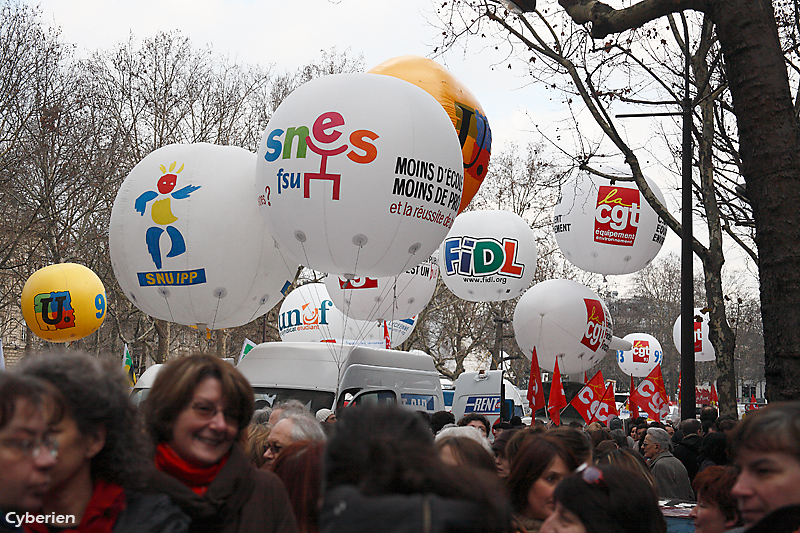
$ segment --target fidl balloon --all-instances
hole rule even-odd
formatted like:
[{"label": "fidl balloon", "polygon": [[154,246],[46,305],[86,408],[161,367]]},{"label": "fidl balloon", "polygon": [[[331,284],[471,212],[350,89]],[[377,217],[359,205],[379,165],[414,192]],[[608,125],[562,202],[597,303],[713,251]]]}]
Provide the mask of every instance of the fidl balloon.
[{"label": "fidl balloon", "polygon": [[[698,308],[694,308],[694,343],[695,361],[702,362],[714,361],[716,357],[715,349],[711,343],[709,336],[709,312],[704,312]],[[673,328],[673,341],[679,354],[681,353],[681,316],[678,316]]]},{"label": "fidl balloon", "polygon": [[626,336],[622,339],[631,342],[631,349],[627,350],[616,350],[618,366],[626,374],[636,377],[645,377],[663,360],[663,351],[659,341],[652,336],[644,333],[633,333]]},{"label": "fidl balloon", "polygon": [[434,98],[420,88],[394,77],[362,73],[326,76],[309,81],[290,94],[272,115],[259,147],[257,173],[259,201],[265,221],[278,243],[309,268],[350,278],[395,276],[425,260],[434,252],[452,224],[461,199],[463,171],[459,141],[446,113]]},{"label": "fidl balloon", "polygon": [[76,341],[89,335],[98,329],[103,322],[106,312],[106,296],[103,284],[95,273],[83,265],[71,263],[60,263],[41,268],[32,274],[25,283],[21,297],[22,314],[29,328],[40,338],[54,342],[65,342]]},{"label": "fidl balloon", "polygon": [[515,338],[520,349],[529,359],[535,346],[540,367],[553,372],[557,357],[562,374],[575,374],[589,370],[607,354],[613,331],[612,318],[604,302],[590,289],[574,281],[561,279],[542,281],[528,289],[518,301],[514,312],[513,323]]},{"label": "fidl balloon", "polygon": [[[618,181],[612,186],[605,180],[583,172],[573,180],[564,184],[558,201],[554,209],[553,228],[559,247],[566,258],[577,267],[587,271],[602,274],[628,274],[642,269],[654,259],[662,247],[667,231],[667,227],[645,200],[635,183]],[[651,179],[646,180],[660,202],[664,204],[663,195]]]},{"label": "fidl balloon", "polygon": [[[334,306],[323,283],[311,283],[301,286],[290,292],[281,305],[280,310],[278,327],[281,338],[284,342],[323,342],[350,345],[363,345],[382,348],[386,347],[383,324],[376,321],[363,321],[346,316]],[[393,321],[386,323],[391,347],[399,346],[409,337],[416,323],[416,317]]]},{"label": "fidl balloon", "polygon": [[372,68],[367,72],[393,76],[414,84],[431,94],[447,112],[457,132],[461,146],[464,170],[464,188],[458,213],[463,211],[477,192],[487,174],[491,150],[491,130],[486,116],[476,97],[455,76],[442,66],[434,61],[420,56],[407,55],[388,60]]},{"label": "fidl balloon", "polygon": [[426,306],[434,293],[439,273],[438,261],[431,257],[397,276],[378,278],[369,277],[349,279],[329,274],[324,281],[328,293],[335,306],[349,317],[361,320],[392,320],[412,317],[418,315]]},{"label": "fidl balloon", "polygon": [[121,186],[112,209],[109,237],[112,266],[121,287],[129,299],[143,312],[153,317],[181,324],[216,329],[241,326],[266,313],[282,299],[295,275],[299,263],[280,250],[262,223],[253,194],[255,183],[255,154],[241,148],[200,143],[188,145],[176,144],[156,149],[136,165]]},{"label": "fidl balloon", "polygon": [[451,292],[462,299],[472,301],[502,301],[518,297],[528,288],[535,274],[537,258],[537,246],[535,236],[524,219],[512,212],[499,210],[471,211],[460,214],[440,247],[439,254],[440,269],[444,283]]}]

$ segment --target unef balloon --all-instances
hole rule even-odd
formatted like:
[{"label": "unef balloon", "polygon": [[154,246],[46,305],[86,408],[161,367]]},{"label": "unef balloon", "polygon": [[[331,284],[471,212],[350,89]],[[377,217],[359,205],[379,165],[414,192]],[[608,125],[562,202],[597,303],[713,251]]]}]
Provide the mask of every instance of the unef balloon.
[{"label": "unef balloon", "polygon": [[663,351],[661,346],[657,339],[650,335],[642,333],[633,333],[625,336],[623,339],[630,342],[632,346],[630,350],[616,350],[618,365],[623,372],[634,377],[646,377],[657,365],[661,363],[663,356]]},{"label": "unef balloon", "polygon": [[[309,283],[294,290],[284,299],[280,309],[278,330],[282,340],[286,342],[325,342],[352,345],[364,345],[385,348],[384,326],[377,321],[363,321],[346,316],[334,306],[323,283]],[[390,340],[390,346],[394,347],[403,343],[412,332],[416,322],[416,317],[388,322],[386,327]]]},{"label": "unef balloon", "polygon": [[255,175],[255,154],[238,147],[201,144],[171,145],[155,150],[136,165],[121,186],[112,209],[109,235],[111,259],[115,274],[124,293],[140,310],[153,317],[181,324],[217,329],[243,325],[264,314],[277,304],[288,290],[299,264],[281,253],[263,224],[253,195]]},{"label": "unef balloon", "polygon": [[[716,358],[715,350],[709,338],[709,314],[696,307],[694,310],[694,343],[695,361],[700,362],[714,361]],[[681,353],[681,316],[679,316],[676,321],[673,328],[673,341],[679,354]]]},{"label": "unef balloon", "polygon": [[309,268],[346,277],[384,277],[397,275],[428,258],[445,236],[454,219],[460,202],[463,179],[460,144],[446,113],[431,95],[409,83],[389,76],[357,73],[326,76],[309,81],[290,94],[272,115],[258,151],[257,175],[259,202],[266,222],[278,243]]},{"label": "unef balloon", "polygon": [[[564,256],[576,266],[586,271],[604,274],[626,274],[638,271],[648,265],[658,255],[666,235],[667,227],[645,200],[634,182],[616,182],[613,186],[600,178],[595,178],[587,173],[580,173],[575,180],[568,182],[562,187],[559,200],[554,209],[553,228],[557,242]],[[648,179],[649,185],[660,202],[664,203],[663,195],[654,183]]]},{"label": "unef balloon", "polygon": [[52,342],[70,342],[86,337],[98,329],[104,320],[106,309],[106,297],[103,284],[94,272],[83,265],[71,263],[62,263],[48,266],[38,270],[28,278],[23,288],[21,302],[23,316],[28,326],[37,336]]},{"label": "unef balloon", "polygon": [[401,274],[397,276],[378,278],[357,278],[349,280],[340,276],[330,275],[326,277],[324,283],[330,297],[336,307],[350,317],[361,320],[390,320],[413,317],[421,312],[430,300],[434,292],[438,278],[439,267],[435,258],[431,257]]},{"label": "unef balloon", "polygon": [[612,319],[604,302],[590,289],[576,282],[562,279],[555,279],[541,282],[528,289],[519,300],[516,306],[513,319],[515,338],[520,349],[530,358],[533,348],[536,348],[538,360],[541,368],[552,372],[558,357],[560,371],[565,374],[574,374],[588,370],[602,359],[608,350],[612,334]]},{"label": "unef balloon", "polygon": [[464,188],[458,213],[462,212],[474,196],[486,175],[491,151],[491,132],[486,115],[474,95],[444,67],[432,60],[422,57],[409,55],[390,59],[372,68],[369,72],[397,77],[414,84],[431,94],[447,112],[457,133],[461,145],[464,171]]},{"label": "unef balloon", "polygon": [[439,254],[440,269],[444,283],[452,293],[462,299],[472,301],[501,301],[516,298],[528,288],[535,274],[537,255],[537,247],[534,235],[527,223],[515,213],[499,210],[471,211],[460,214],[440,247]]}]

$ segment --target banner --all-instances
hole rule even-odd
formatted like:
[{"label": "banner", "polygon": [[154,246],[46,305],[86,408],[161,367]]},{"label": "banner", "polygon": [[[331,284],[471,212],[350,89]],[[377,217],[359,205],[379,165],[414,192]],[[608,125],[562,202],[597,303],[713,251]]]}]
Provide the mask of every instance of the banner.
[{"label": "banner", "polygon": [[563,408],[567,407],[567,403],[558,362],[558,356],[555,359],[555,366],[551,384],[547,409],[551,419],[556,425],[560,425],[560,413]]},{"label": "banner", "polygon": [[590,423],[597,420],[607,425],[608,419],[613,415],[619,417],[619,413],[616,406],[614,387],[612,383],[608,383],[600,401],[598,409],[594,411],[592,420],[590,420]]},{"label": "banner", "polygon": [[658,365],[650,373],[640,384],[636,390],[631,396],[631,401],[633,402],[652,419],[659,421],[669,413],[669,407],[660,365]]},{"label": "banner", "polygon": [[532,417],[535,417],[535,412],[540,409],[547,407],[544,398],[541,376],[541,374],[535,346],[532,351],[531,364],[527,396],[530,408],[532,409]]},{"label": "banner", "polygon": [[124,352],[122,365],[123,369],[123,373],[126,375],[128,385],[133,388],[137,381],[137,379],[133,367],[133,363],[131,354],[128,347],[127,342],[124,346]]},{"label": "banner", "polygon": [[[571,404],[581,416],[587,424],[591,422],[600,408],[600,401],[604,394],[606,389],[601,370],[599,371],[586,384],[573,399]],[[607,420],[608,416],[606,412],[604,419]],[[598,419],[604,421],[602,417]]]}]

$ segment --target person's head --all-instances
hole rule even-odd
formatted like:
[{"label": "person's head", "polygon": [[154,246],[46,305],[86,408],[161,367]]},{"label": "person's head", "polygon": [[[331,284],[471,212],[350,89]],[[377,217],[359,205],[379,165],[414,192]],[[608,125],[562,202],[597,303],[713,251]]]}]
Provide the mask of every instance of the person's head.
[{"label": "person's head", "polygon": [[731,416],[727,415],[719,417],[715,423],[715,427],[717,432],[727,432],[732,430],[737,424],[739,420]]},{"label": "person's head", "polygon": [[554,509],[553,492],[559,481],[575,469],[578,465],[573,455],[568,452],[560,441],[547,434],[526,441],[515,456],[507,482],[512,504],[516,512],[532,519],[544,520]]},{"label": "person's head", "polygon": [[512,429],[513,426],[508,422],[500,421],[498,420],[492,427],[492,435],[496,438],[505,431]]},{"label": "person's head", "polygon": [[276,425],[278,421],[293,413],[303,413],[308,412],[303,403],[295,399],[288,399],[275,403],[272,407],[272,412],[269,419],[269,424]]},{"label": "person's head", "polygon": [[701,435],[702,433],[702,425],[700,421],[696,419],[687,419],[682,421],[680,427],[685,437],[692,434]]},{"label": "person's head", "polygon": [[0,485],[0,509],[6,512],[13,511],[33,511],[40,507],[51,483],[51,472],[56,464],[58,442],[48,437],[48,421],[53,409],[45,409],[43,398],[47,395],[45,384],[31,377],[15,375],[0,370],[0,469],[2,481]]},{"label": "person's head", "polygon": [[675,430],[671,423],[666,423],[664,427],[665,431],[667,432],[670,437],[673,437],[675,433]]},{"label": "person's head", "polygon": [[298,526],[298,531],[304,533],[318,530],[318,504],[321,494],[322,462],[325,446],[324,442],[316,441],[298,441],[287,446],[274,461],[272,470],[282,481],[289,497]]},{"label": "person's head", "polygon": [[58,461],[52,472],[51,494],[72,490],[79,484],[91,484],[98,479],[115,483],[127,488],[138,486],[143,482],[143,473],[148,466],[149,444],[146,438],[140,413],[129,397],[130,390],[119,367],[110,359],[100,359],[84,353],[72,351],[59,353],[55,352],[26,358],[18,367],[20,373],[46,381],[58,391],[64,400],[64,416],[50,427],[50,434],[58,443]]},{"label": "person's head", "polygon": [[451,412],[447,411],[444,410],[435,412],[431,416],[431,432],[435,435],[445,426],[449,424],[455,424],[455,417]]},{"label": "person's head", "polygon": [[749,526],[776,509],[793,504],[800,504],[800,423],[800,402],[771,404],[762,410],[751,412],[728,434],[731,459],[740,472],[731,492],[738,502],[738,506],[744,526]]},{"label": "person's head", "polygon": [[712,423],[716,421],[718,417],[718,410],[711,406],[706,406],[701,409],[700,418],[701,423],[706,421]]},{"label": "person's head", "polygon": [[203,354],[172,359],[163,366],[155,380],[144,403],[144,411],[150,432],[156,444],[166,443],[181,457],[191,463],[202,466],[209,466],[217,463],[228,454],[235,441],[240,439],[248,427],[254,408],[254,396],[249,383],[232,365],[215,356]]},{"label": "person's head", "polygon": [[488,438],[490,434],[490,424],[487,418],[483,415],[476,413],[468,413],[461,418],[458,422],[457,426],[471,426],[475,427],[481,431],[484,437]]},{"label": "person's head", "polygon": [[624,447],[604,453],[598,456],[596,463],[599,465],[607,464],[612,465],[626,469],[644,479],[655,495],[657,492],[657,488],[655,479],[649,467],[641,455],[629,447]]},{"label": "person's head", "polygon": [[332,410],[326,408],[322,408],[317,411],[315,416],[317,420],[320,424],[335,423],[336,420],[336,416]]},{"label": "person's head", "polygon": [[246,440],[244,446],[245,452],[247,456],[254,465],[259,469],[264,463],[264,455],[268,446],[268,439],[271,428],[269,424],[251,423],[248,428]]},{"label": "person's head", "polygon": [[660,428],[651,428],[647,428],[647,432],[641,445],[641,450],[645,458],[652,460],[663,452],[667,452],[670,450],[671,440],[669,434],[664,430]]},{"label": "person's head", "polygon": [[559,427],[548,432],[548,434],[557,439],[568,452],[574,457],[577,464],[586,463],[590,463],[592,460],[593,449],[591,437],[585,431],[579,430],[569,427]]},{"label": "person's head", "polygon": [[648,427],[646,423],[639,423],[636,427],[636,431],[635,440],[640,441],[644,438],[644,436],[647,432]]},{"label": "person's head", "polygon": [[665,520],[658,506],[658,501],[654,492],[648,489],[644,480],[636,476],[631,476],[629,471],[612,465],[589,466],[580,471],[568,476],[559,484],[554,493],[555,510],[541,526],[540,533],[604,533],[608,532],[629,533],[665,533],[667,529]]},{"label": "person's head", "polygon": [[612,438],[618,447],[629,447],[628,439],[622,429],[615,429],[610,432]]},{"label": "person's head", "polygon": [[271,468],[276,458],[284,448],[295,442],[304,441],[324,442],[326,437],[321,425],[316,418],[305,412],[292,412],[280,420],[272,429],[268,437],[268,445],[263,456],[266,464]]},{"label": "person's head", "polygon": [[506,449],[508,443],[515,434],[519,432],[518,428],[505,431],[495,439],[491,446],[494,457],[495,466],[498,476],[502,478],[507,478],[510,473],[510,461],[507,456]]},{"label": "person's head", "polygon": [[265,426],[269,423],[269,419],[273,410],[269,407],[263,407],[255,410],[251,418],[251,424],[260,424]]},{"label": "person's head", "polygon": [[693,487],[697,496],[697,504],[692,510],[690,514],[694,522],[696,533],[722,533],[740,524],[736,501],[731,494],[731,490],[736,480],[736,468],[724,466],[710,466],[699,472],[694,478]]},{"label": "person's head", "polygon": [[623,421],[617,416],[612,414],[608,420],[608,426],[607,426],[610,431],[617,430],[617,429],[622,430],[623,428]]},{"label": "person's head", "polygon": [[447,436],[440,438],[436,437],[435,443],[435,447],[440,459],[446,464],[454,466],[466,466],[474,468],[481,468],[492,473],[496,472],[495,462],[493,457],[488,448],[488,440],[485,446],[477,440],[466,436]]},{"label": "person's head", "polygon": [[532,426],[527,428],[519,429],[511,436],[506,444],[505,449],[506,459],[509,465],[509,468],[519,450],[522,448],[527,441],[537,437],[547,431],[544,426]]},{"label": "person's head", "polygon": [[714,432],[705,436],[699,448],[699,456],[704,460],[709,460],[715,464],[720,466],[729,464],[728,449],[728,441],[727,434],[723,432]]}]

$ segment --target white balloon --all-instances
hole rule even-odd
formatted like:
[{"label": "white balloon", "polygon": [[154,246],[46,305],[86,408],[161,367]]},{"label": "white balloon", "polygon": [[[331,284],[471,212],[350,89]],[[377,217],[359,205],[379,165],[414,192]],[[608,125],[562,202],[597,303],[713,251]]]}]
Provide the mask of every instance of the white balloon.
[{"label": "white balloon", "polygon": [[[310,283],[294,289],[284,300],[280,309],[278,330],[282,340],[286,342],[326,342],[350,345],[362,345],[385,348],[384,325],[376,321],[363,321],[346,316],[334,306],[323,283]],[[416,316],[406,319],[391,321],[386,324],[390,339],[390,346],[397,347],[409,337],[416,323]]]},{"label": "white balloon", "polygon": [[[575,179],[562,186],[560,198],[554,209],[553,228],[557,242],[564,256],[576,266],[586,271],[604,274],[628,274],[644,268],[655,258],[662,246],[667,230],[665,223],[659,218],[633,182],[617,182],[612,186],[605,180],[581,172]],[[646,180],[660,202],[664,205],[664,196],[652,180]]]},{"label": "white balloon", "polygon": [[612,319],[604,302],[590,289],[576,282],[562,279],[555,279],[541,282],[528,289],[516,305],[513,321],[516,343],[529,359],[535,346],[540,367],[553,372],[557,356],[562,374],[574,374],[589,370],[606,355],[612,335]]},{"label": "white balloon", "polygon": [[368,277],[349,279],[334,275],[328,275],[324,281],[328,293],[335,306],[348,316],[361,320],[391,320],[411,317],[419,314],[429,302],[435,290],[439,272],[439,267],[435,258],[431,257],[397,276],[374,278]]},{"label": "white balloon", "polygon": [[218,329],[243,325],[266,313],[280,301],[289,287],[297,269],[297,262],[283,255],[262,223],[252,193],[255,181],[255,154],[241,148],[200,143],[188,145],[176,144],[160,148],[149,154],[133,168],[118,192],[112,210],[109,231],[109,247],[114,272],[124,293],[140,310],[153,317],[181,324]]},{"label": "white balloon", "polygon": [[[694,343],[695,361],[700,362],[714,361],[716,358],[715,350],[710,341],[709,334],[709,315],[707,312],[703,313],[700,308],[694,308]],[[681,316],[678,316],[673,328],[673,341],[679,354],[681,353]]]},{"label": "white balloon", "polygon": [[616,336],[612,335],[611,339],[609,343],[609,350],[614,351],[622,350],[625,351],[632,349],[632,343],[626,340],[620,338]]},{"label": "white balloon", "polygon": [[661,346],[657,339],[650,335],[642,333],[632,333],[623,338],[631,343],[631,349],[627,350],[617,350],[616,355],[619,368],[625,373],[637,377],[646,377],[657,365],[661,363],[663,356],[663,351]]},{"label": "white balloon", "polygon": [[472,301],[502,301],[518,297],[528,288],[535,274],[537,255],[537,247],[534,234],[524,219],[512,212],[500,210],[466,211],[458,216],[439,250],[439,263],[443,281],[450,291],[461,299]]},{"label": "white balloon", "polygon": [[259,201],[264,219],[278,242],[309,268],[348,277],[382,277],[398,275],[429,257],[445,236],[454,219],[459,206],[463,181],[463,165],[459,140],[447,113],[430,94],[410,83],[387,75],[353,73],[319,77],[299,87],[284,100],[270,120],[258,150],[257,174]]}]

